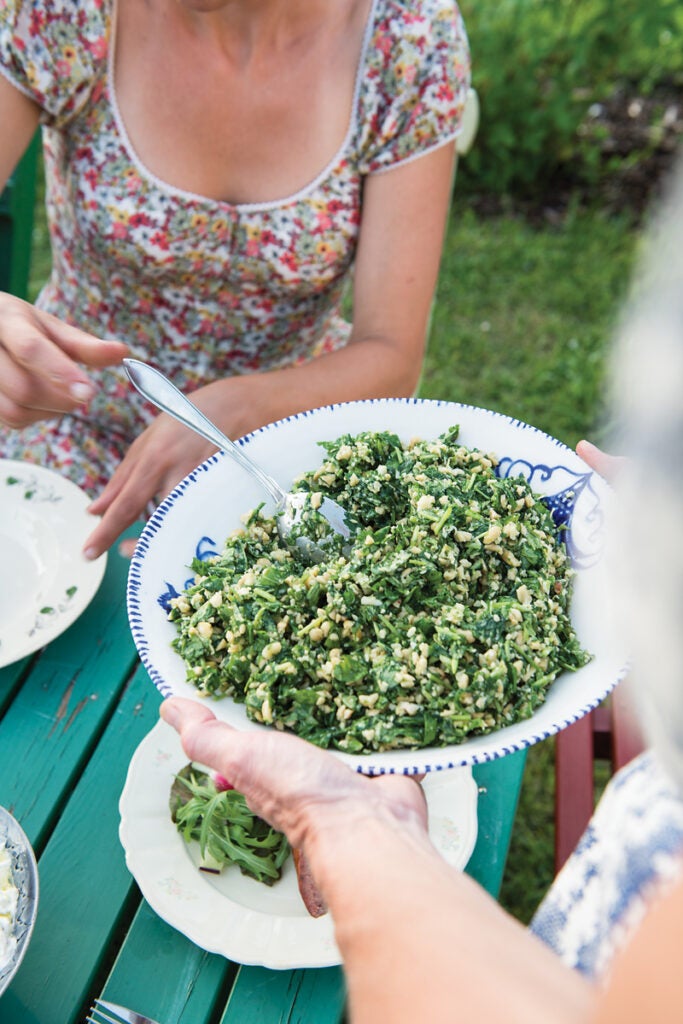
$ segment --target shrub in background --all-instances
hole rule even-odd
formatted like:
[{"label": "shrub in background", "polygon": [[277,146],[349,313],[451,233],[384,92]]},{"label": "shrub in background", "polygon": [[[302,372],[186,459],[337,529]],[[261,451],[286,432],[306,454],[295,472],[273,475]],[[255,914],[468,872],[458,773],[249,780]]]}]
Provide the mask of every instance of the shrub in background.
[{"label": "shrub in background", "polygon": [[[683,7],[678,0],[461,0],[460,6],[467,25],[473,57],[473,81],[481,102],[481,121],[476,143],[459,171],[458,190],[528,195],[562,169],[580,183],[594,183],[606,171],[600,142],[601,124],[590,125],[589,112],[608,99],[620,86],[634,95],[649,95],[662,83],[683,85],[683,47],[679,46],[683,24]],[[658,133],[653,125],[653,145]]]}]

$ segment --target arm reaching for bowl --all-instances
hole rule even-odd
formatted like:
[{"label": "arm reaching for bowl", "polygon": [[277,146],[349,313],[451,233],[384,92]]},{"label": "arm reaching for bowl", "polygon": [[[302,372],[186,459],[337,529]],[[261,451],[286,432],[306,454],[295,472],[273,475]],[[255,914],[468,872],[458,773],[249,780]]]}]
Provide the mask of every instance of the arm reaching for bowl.
[{"label": "arm reaching for bowl", "polygon": [[[66,323],[12,295],[0,291],[0,426],[19,429],[40,421],[74,411],[86,405],[96,392],[96,386],[86,370],[103,368],[120,362],[128,352],[127,346],[117,341],[105,341]],[[0,192],[5,185],[39,125],[40,109],[28,95],[13,86],[7,77],[0,75],[0,123],[3,127],[3,144],[0,148]]]},{"label": "arm reaching for bowl", "polygon": [[[272,730],[240,732],[216,720],[209,709],[195,702],[174,698],[163,703],[161,716],[179,732],[187,756],[216,769],[246,796],[250,808],[286,834],[292,845],[302,850],[335,923],[337,941],[344,960],[353,1022],[428,1020],[434,1024],[458,1019],[521,1021],[537,1020],[572,1021],[584,1020],[592,997],[590,986],[563,965],[520,924],[511,918],[469,877],[449,867],[428,840],[424,796],[409,777],[389,775],[371,779],[350,770],[335,757],[291,735]],[[496,984],[491,985],[491,964],[495,964]]]}]

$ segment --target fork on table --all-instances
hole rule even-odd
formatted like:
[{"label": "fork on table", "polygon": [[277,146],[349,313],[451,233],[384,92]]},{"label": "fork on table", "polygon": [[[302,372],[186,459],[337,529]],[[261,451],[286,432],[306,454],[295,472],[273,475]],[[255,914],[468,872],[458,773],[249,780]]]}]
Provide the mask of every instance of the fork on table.
[{"label": "fork on table", "polygon": [[157,1022],[144,1015],[115,1004],[96,999],[89,1015],[86,1019],[89,1024],[157,1024]]}]

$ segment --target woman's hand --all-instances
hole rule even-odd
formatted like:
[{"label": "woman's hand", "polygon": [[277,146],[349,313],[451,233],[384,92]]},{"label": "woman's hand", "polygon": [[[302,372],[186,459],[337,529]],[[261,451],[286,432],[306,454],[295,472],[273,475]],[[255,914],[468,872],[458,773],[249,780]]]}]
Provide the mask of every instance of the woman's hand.
[{"label": "woman's hand", "polygon": [[[120,534],[129,526],[144,515],[150,504],[157,504],[194,468],[216,451],[214,447],[166,414],[161,414],[133,442],[107,485],[89,507],[89,513],[103,517],[84,544],[84,556],[93,560],[110,548]],[[135,542],[122,542],[121,553],[130,557]]]},{"label": "woman's hand", "polygon": [[[338,758],[292,735],[270,728],[241,732],[215,720],[210,709],[198,701],[173,698],[161,704],[161,716],[179,732],[186,756],[217,770],[244,794],[252,810],[287,835],[292,847],[302,850],[332,918],[349,990],[350,1018],[359,1023],[421,1021],[442,1024],[455,1020],[488,1021],[588,1021],[589,986],[495,902],[476,882],[447,864],[427,838],[425,800],[420,786],[404,775],[385,775],[370,779],[349,769]],[[495,985],[492,981],[491,963],[495,963]]]},{"label": "woman's hand", "polygon": [[[145,514],[150,503],[157,504],[189,473],[216,451],[216,447],[167,414],[161,414],[134,441],[106,487],[90,506],[89,512],[103,517],[84,544],[84,553],[87,558],[95,558],[110,547],[125,529]],[[256,403],[248,397],[258,388],[259,374],[248,377],[235,377],[215,382],[191,393],[190,398],[195,405],[230,438],[236,438],[264,422],[256,411]],[[123,542],[121,553],[130,555],[133,542]]]},{"label": "woman's hand", "polygon": [[102,340],[71,326],[11,295],[0,293],[0,423],[14,429],[20,429],[38,421],[71,412],[87,403],[95,395],[96,387],[82,367],[100,368],[119,363],[128,353],[128,347],[121,342]]},{"label": "woman's hand", "polygon": [[332,755],[294,736],[273,729],[243,732],[216,720],[210,709],[193,700],[172,698],[161,704],[161,717],[178,731],[185,752],[189,758],[214,768],[245,796],[252,810],[286,835],[293,847],[305,849],[315,876],[317,874],[315,837],[322,829],[333,828],[353,831],[355,821],[363,817],[388,817],[426,832],[426,805],[422,788],[408,776],[386,775],[372,779],[354,772]]}]

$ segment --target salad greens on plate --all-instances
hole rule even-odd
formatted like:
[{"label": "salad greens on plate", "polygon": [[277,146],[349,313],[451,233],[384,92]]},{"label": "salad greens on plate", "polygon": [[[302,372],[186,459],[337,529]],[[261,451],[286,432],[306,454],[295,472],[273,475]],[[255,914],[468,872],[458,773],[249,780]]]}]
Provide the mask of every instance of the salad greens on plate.
[{"label": "salad greens on plate", "polygon": [[171,789],[169,805],[172,819],[186,842],[197,841],[201,856],[200,869],[217,873],[230,864],[236,864],[244,874],[268,885],[273,885],[281,876],[282,867],[291,852],[286,837],[250,811],[243,795],[231,788],[223,788],[210,773],[191,762],[177,774]]}]

